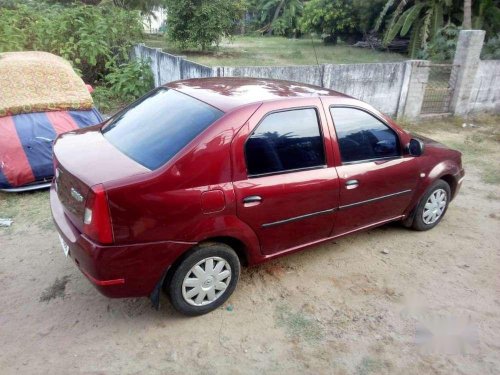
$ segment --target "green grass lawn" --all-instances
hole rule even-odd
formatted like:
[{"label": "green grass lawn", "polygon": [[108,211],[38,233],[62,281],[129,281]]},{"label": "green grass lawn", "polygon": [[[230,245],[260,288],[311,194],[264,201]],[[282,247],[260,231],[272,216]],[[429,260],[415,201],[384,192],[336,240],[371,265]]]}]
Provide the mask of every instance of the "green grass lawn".
[{"label": "green grass lawn", "polygon": [[[182,51],[170,44],[162,37],[150,36],[145,41],[146,46],[161,48],[166,52],[178,55],[183,55],[193,61],[210,66],[254,66],[277,65],[299,65],[316,64],[316,60],[312,42],[310,38],[298,39],[288,39],[280,37],[260,37],[238,36],[231,40],[224,40],[221,44],[219,49],[207,52],[195,51]],[[405,60],[407,56],[399,54],[352,47],[347,45],[325,45],[317,38],[314,43],[319,63],[334,63],[338,64],[349,63],[390,62]]]}]

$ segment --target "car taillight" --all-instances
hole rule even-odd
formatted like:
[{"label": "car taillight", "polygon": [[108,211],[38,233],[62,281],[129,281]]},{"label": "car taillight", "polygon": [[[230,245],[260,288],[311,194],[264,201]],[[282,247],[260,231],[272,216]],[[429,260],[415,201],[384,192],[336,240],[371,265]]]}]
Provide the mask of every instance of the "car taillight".
[{"label": "car taillight", "polygon": [[102,244],[109,244],[113,242],[113,237],[107,197],[107,195],[104,189],[103,185],[99,184],[92,187],[88,194],[85,204],[84,217],[84,223],[83,232],[92,239]]}]

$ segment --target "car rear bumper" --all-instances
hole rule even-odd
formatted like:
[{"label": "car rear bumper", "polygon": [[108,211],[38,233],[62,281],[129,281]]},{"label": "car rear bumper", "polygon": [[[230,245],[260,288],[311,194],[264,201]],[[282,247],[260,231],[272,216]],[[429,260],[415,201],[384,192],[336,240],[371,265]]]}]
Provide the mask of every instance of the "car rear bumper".
[{"label": "car rear bumper", "polygon": [[124,245],[103,246],[95,243],[78,231],[66,216],[62,205],[53,186],[50,191],[50,199],[52,215],[57,229],[62,239],[69,247],[68,255],[92,284],[104,295],[110,297],[132,297],[149,296],[164,273],[180,255],[194,245],[193,243],[170,241]]}]

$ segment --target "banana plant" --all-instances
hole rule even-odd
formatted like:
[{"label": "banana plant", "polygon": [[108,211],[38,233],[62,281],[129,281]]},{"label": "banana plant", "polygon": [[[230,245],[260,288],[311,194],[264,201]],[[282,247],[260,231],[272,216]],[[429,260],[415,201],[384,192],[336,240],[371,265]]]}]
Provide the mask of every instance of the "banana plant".
[{"label": "banana plant", "polygon": [[[454,10],[454,0],[425,0],[421,1],[417,0],[400,0],[395,7],[388,21],[384,35],[383,44],[386,46],[394,40],[398,34],[403,37],[410,35],[409,50],[409,55],[414,58],[420,49],[425,50],[429,42],[439,29],[443,27],[445,20],[449,20],[449,16]],[[390,9],[393,8],[396,2],[395,0],[388,0],[377,20],[375,27],[375,32],[380,28]]]},{"label": "banana plant", "polygon": [[472,25],[473,29],[482,29],[487,31],[488,36],[493,36],[500,32],[500,0],[481,0],[479,1],[475,0],[472,5],[473,6]]}]

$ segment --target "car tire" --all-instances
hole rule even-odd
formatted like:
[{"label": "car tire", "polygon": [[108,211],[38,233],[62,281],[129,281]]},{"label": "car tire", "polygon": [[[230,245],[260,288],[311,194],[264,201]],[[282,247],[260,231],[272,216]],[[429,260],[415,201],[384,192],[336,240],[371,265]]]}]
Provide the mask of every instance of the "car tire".
[{"label": "car tire", "polygon": [[451,197],[451,193],[450,186],[444,180],[438,180],[433,183],[423,196],[415,210],[412,226],[413,229],[419,231],[425,231],[433,228],[442,220],[447,210]]},{"label": "car tire", "polygon": [[204,243],[195,247],[190,253],[178,266],[175,270],[167,288],[170,300],[175,309],[181,313],[190,316],[202,315],[212,311],[222,305],[230,296],[236,287],[240,274],[240,261],[235,251],[227,245],[219,243]]}]

